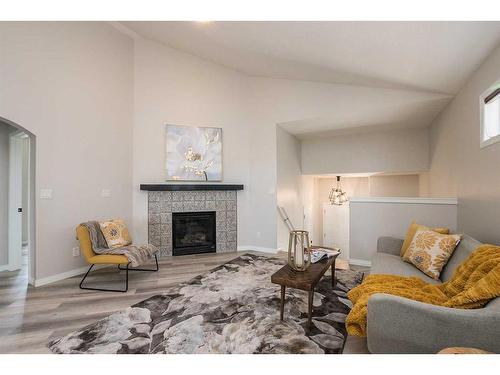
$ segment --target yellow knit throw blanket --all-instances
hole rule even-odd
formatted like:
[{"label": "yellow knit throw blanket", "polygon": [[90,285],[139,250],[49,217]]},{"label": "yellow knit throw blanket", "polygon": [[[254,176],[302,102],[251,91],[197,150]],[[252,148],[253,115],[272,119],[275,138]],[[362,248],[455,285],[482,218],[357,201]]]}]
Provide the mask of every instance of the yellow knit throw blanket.
[{"label": "yellow knit throw blanket", "polygon": [[500,296],[500,247],[491,245],[481,245],[457,268],[449,281],[439,285],[429,284],[417,277],[408,277],[379,274],[368,275],[362,284],[348,292],[348,297],[353,303],[353,307],[346,320],[347,331],[350,335],[361,336],[366,336],[367,314],[367,308],[368,298],[374,293],[382,293],[394,295],[422,302],[446,307],[467,309],[480,308],[492,299]]}]

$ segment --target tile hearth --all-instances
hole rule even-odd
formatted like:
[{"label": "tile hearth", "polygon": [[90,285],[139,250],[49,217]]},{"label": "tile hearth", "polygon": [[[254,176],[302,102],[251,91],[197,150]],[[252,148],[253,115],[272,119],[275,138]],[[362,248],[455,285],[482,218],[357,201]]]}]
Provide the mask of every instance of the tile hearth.
[{"label": "tile hearth", "polygon": [[232,252],[237,250],[237,195],[236,191],[148,191],[148,230],[149,242],[159,248],[161,256],[172,256],[172,212],[181,212],[216,211],[216,253]]}]

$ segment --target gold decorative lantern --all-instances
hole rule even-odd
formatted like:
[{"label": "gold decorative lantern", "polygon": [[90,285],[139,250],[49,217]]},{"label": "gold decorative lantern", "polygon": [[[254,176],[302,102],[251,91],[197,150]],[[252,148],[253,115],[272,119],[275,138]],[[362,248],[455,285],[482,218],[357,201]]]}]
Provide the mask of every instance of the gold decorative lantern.
[{"label": "gold decorative lantern", "polygon": [[297,271],[305,271],[310,265],[310,258],[307,252],[309,248],[309,242],[308,231],[300,230],[294,230],[290,232],[288,254],[288,263],[291,268]]}]

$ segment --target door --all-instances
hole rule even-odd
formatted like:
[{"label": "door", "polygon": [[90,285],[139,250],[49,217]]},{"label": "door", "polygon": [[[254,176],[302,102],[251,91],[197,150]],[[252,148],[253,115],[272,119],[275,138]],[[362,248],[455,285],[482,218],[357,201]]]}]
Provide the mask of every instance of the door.
[{"label": "door", "polygon": [[340,206],[332,205],[326,202],[323,207],[323,246],[330,247],[336,247],[340,248],[342,252],[339,258],[349,260],[349,201]]},{"label": "door", "polygon": [[9,233],[8,237],[9,255],[9,270],[17,270],[21,268],[22,264],[22,208],[22,191],[23,181],[22,177],[23,165],[23,148],[26,137],[25,133],[16,133],[10,136],[9,149]]},{"label": "door", "polygon": [[316,241],[315,243],[314,234],[313,213],[312,207],[308,206],[303,208],[304,212],[303,217],[303,229],[309,232],[309,241],[310,241],[309,245],[314,245],[318,243]]}]

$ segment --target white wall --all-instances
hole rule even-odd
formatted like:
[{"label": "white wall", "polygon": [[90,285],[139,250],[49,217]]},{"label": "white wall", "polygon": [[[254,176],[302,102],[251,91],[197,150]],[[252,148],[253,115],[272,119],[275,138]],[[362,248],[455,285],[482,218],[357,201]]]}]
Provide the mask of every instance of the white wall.
[{"label": "white wall", "polygon": [[303,174],[357,173],[382,172],[413,172],[424,171],[429,168],[429,138],[428,129],[424,128],[414,128],[372,133],[343,135],[334,137],[302,141],[302,170]]},{"label": "white wall", "polygon": [[368,196],[377,197],[419,197],[420,195],[419,189],[420,189],[419,175],[414,174],[412,175],[398,175],[376,176],[370,176],[369,180],[370,186],[369,185],[370,195]]},{"label": "white wall", "polygon": [[[404,198],[399,202],[395,203],[389,198],[374,198],[365,200],[361,198],[350,202],[350,231],[349,238],[351,259],[370,261],[376,252],[377,239],[381,236],[390,236],[400,238],[404,238],[409,225],[414,220],[421,224],[436,227],[447,227],[454,232],[457,226],[457,204],[441,204],[431,203],[423,198],[415,198],[413,203],[404,203]],[[453,199],[446,203],[454,203]]]},{"label": "white wall", "polygon": [[[130,222],[133,205],[134,218],[133,231],[137,241],[145,240],[147,232],[146,194],[138,190],[140,182],[162,181],[164,177],[164,125],[168,123],[201,126],[218,126],[224,128],[224,181],[243,183],[246,189],[239,193],[239,245],[273,249],[277,248],[277,223],[276,200],[277,173],[276,124],[306,118],[328,117],[335,113],[332,104],[347,93],[351,99],[371,89],[319,83],[249,77],[209,62],[149,41],[139,40],[133,41],[105,23],[2,23],[0,27],[0,84],[0,115],[23,126],[37,136],[37,189],[53,188],[54,200],[37,200],[37,277],[41,278],[83,266],[83,260],[71,257],[71,249],[75,244],[73,227],[83,220],[119,216]],[[100,198],[100,192],[104,187],[112,190],[112,198]],[[387,89],[387,95],[404,96],[406,92]],[[96,167],[105,164],[110,168]]]},{"label": "white wall", "polygon": [[[134,237],[140,241],[147,241],[147,192],[138,190],[141,183],[156,182],[164,182],[166,177],[165,164],[165,124],[221,127],[223,131],[223,179],[225,183],[240,183],[245,185],[244,190],[238,192],[238,242],[239,246],[250,244],[247,232],[249,202],[250,140],[246,95],[248,91],[244,76],[231,70],[209,62],[144,39],[137,39],[135,43],[134,74],[135,85],[134,106],[135,114],[133,148],[133,199]],[[252,154],[258,151],[254,148]]]},{"label": "white wall", "polygon": [[[317,214],[315,217],[315,230],[318,232],[313,235],[320,240],[315,243],[326,246],[323,240],[324,231],[323,227],[324,205],[325,203],[329,203],[329,195],[332,188],[337,185],[336,178],[316,178],[318,185],[318,193],[316,197],[312,197],[317,208]],[[341,180],[342,189],[346,192],[349,198],[358,197],[365,197],[370,196],[369,189],[369,177],[343,177]]]},{"label": "white wall", "polygon": [[[341,177],[341,186],[343,190],[347,193],[348,197],[365,197],[370,196],[370,188],[369,177]],[[319,198],[322,203],[329,202],[329,195],[332,188],[337,186],[337,181],[335,177],[331,178],[322,178],[318,178],[319,188]]]},{"label": "white wall", "polygon": [[0,266],[8,264],[8,207],[9,199],[8,201],[9,181],[9,134],[13,128],[0,122]]},{"label": "white wall", "polygon": [[[54,189],[53,200],[37,200],[37,277],[41,278],[83,266],[83,259],[71,257],[71,248],[75,246],[74,227],[83,220],[121,216],[130,223],[133,210],[133,233],[137,241],[145,240],[147,233],[146,194],[138,190],[140,183],[164,181],[164,124],[169,123],[183,125],[223,127],[224,144],[224,182],[244,183],[246,189],[239,193],[239,246],[249,245],[270,249],[277,248],[277,149],[276,124],[292,121],[317,118],[331,118],[344,101],[363,98],[375,89],[377,94],[372,106],[384,105],[387,98],[413,98],[414,94],[400,90],[385,90],[310,82],[250,77],[160,44],[139,39],[134,41],[106,23],[84,22],[80,23],[0,23],[0,115],[19,124],[36,135],[37,195],[42,187]],[[385,136],[398,150],[387,154],[387,160],[402,160],[402,148],[406,154],[404,168],[426,169],[424,130],[392,132]],[[100,198],[100,191],[104,188],[112,190],[112,198]],[[392,165],[391,169],[402,170],[400,165]],[[408,134],[416,136],[411,142]]]},{"label": "white wall", "polygon": [[[40,189],[53,189],[53,200],[36,200],[36,277],[39,279],[82,267],[85,263],[82,258],[72,256],[72,247],[76,246],[75,228],[81,221],[119,217],[131,222],[132,143],[133,111],[133,41],[106,23],[90,22],[1,22],[0,28],[0,116],[18,124],[36,135],[36,189],[38,197]],[[102,188],[111,189],[111,198],[101,198],[100,193]]]},{"label": "white wall", "polygon": [[[352,177],[342,177],[341,182],[342,188],[351,200],[355,198],[365,197],[419,197],[419,175],[380,175],[382,176]],[[314,197],[310,195],[304,199],[304,204],[312,200],[317,208],[315,219],[315,238],[321,238],[320,242],[315,242],[322,245],[323,231],[323,205],[329,202],[329,195],[332,188],[337,185],[336,178],[315,177],[318,183],[317,195]]]},{"label": "white wall", "polygon": [[500,46],[489,57],[472,76],[445,110],[435,121],[431,129],[431,146],[430,150],[431,160],[428,176],[429,194],[433,196],[457,196],[459,201],[458,210],[458,229],[484,242],[500,244],[500,175],[499,171],[500,159],[500,142],[482,149],[480,147],[480,132],[479,95],[500,78]]},{"label": "white wall", "polygon": [[[285,209],[288,214],[289,218],[295,229],[304,229],[304,207],[302,201],[302,194],[301,190],[302,180],[300,166],[300,144],[299,140],[278,126],[277,131],[277,206]],[[289,232],[288,228],[280,216],[278,216],[277,228],[278,248],[284,250],[288,248]]]},{"label": "white wall", "polygon": [[[370,98],[372,109],[387,105],[388,100],[404,101],[414,97],[415,93],[402,90],[386,90],[355,86],[280,79],[258,78],[248,78],[250,88],[249,117],[251,114],[252,130],[250,135],[252,147],[250,181],[250,204],[255,213],[249,221],[248,231],[253,244],[265,247],[276,247],[277,220],[274,208],[276,204],[277,166],[275,125],[300,120],[334,118],[345,103]],[[392,146],[396,151],[384,154],[391,164],[383,163],[389,170],[406,171],[410,168],[417,168],[411,172],[428,169],[427,138],[427,131],[420,129],[393,131],[382,135],[382,143],[372,142],[374,151]],[[304,159],[302,165],[302,174],[316,174],[336,172],[327,167],[330,160],[321,160],[318,173],[315,168],[304,169]],[[325,149],[330,149],[332,145],[326,144]],[[261,233],[261,237],[257,238],[255,233]],[[382,168],[374,171],[379,172],[386,169]],[[404,160],[411,161],[409,165]],[[381,163],[374,166],[380,167]]]},{"label": "white wall", "polygon": [[312,176],[304,176],[303,174],[301,184],[301,198],[304,209],[304,229],[309,231],[309,238],[313,245],[321,245],[321,233],[320,224],[322,212],[319,202],[319,179]]},{"label": "white wall", "polygon": [[[135,42],[135,114],[134,137],[134,235],[143,241],[147,234],[147,194],[138,190],[140,183],[162,181],[164,177],[164,124],[169,123],[182,125],[223,127],[224,136],[224,182],[245,183],[245,190],[239,193],[239,225],[238,242],[240,246],[250,246],[267,249],[276,249],[277,245],[277,148],[276,125],[292,120],[333,116],[335,112],[332,105],[337,104],[340,98],[361,96],[372,90],[368,88],[355,88],[351,86],[287,80],[249,77],[199,58],[178,51],[157,43],[138,38]],[[382,92],[377,89],[382,102],[385,96],[404,97],[409,94],[405,91],[389,90]]]}]

